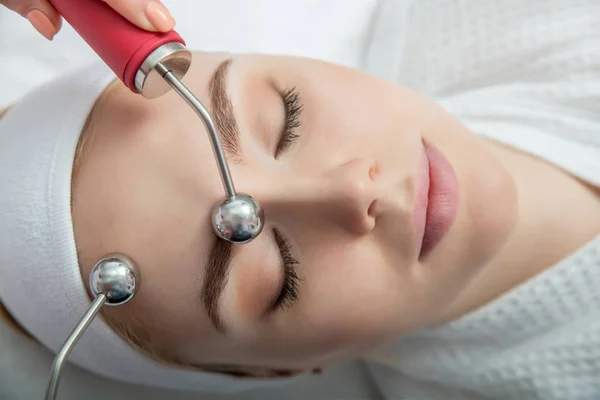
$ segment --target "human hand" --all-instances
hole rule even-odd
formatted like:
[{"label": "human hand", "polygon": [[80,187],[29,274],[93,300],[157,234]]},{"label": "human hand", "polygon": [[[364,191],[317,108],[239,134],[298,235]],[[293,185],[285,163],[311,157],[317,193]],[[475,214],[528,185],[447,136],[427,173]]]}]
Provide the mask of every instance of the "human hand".
[{"label": "human hand", "polygon": [[[156,31],[165,32],[170,30],[174,27],[175,23],[174,19],[166,8],[159,0],[96,0],[105,2],[129,21],[141,28],[150,31]],[[23,16],[28,19],[35,29],[46,38],[50,41],[58,33],[62,25],[62,18],[57,11],[48,0],[0,0],[1,4]]]}]

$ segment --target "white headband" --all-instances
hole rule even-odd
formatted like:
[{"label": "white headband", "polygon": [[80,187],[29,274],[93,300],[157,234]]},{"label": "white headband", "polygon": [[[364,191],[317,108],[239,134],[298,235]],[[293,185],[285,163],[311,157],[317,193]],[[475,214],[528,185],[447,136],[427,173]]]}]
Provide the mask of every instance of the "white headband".
[{"label": "white headband", "polygon": [[[22,326],[44,345],[56,353],[89,307],[90,301],[80,275],[71,217],[71,175],[75,150],[84,123],[97,98],[114,78],[113,73],[103,64],[98,63],[45,85],[31,93],[11,109],[0,122],[0,300]],[[132,383],[172,389],[230,392],[287,383],[295,378],[281,378],[265,380],[236,378],[224,375],[189,371],[162,365],[134,350],[100,319],[96,317],[73,351],[68,361],[97,374]]]}]

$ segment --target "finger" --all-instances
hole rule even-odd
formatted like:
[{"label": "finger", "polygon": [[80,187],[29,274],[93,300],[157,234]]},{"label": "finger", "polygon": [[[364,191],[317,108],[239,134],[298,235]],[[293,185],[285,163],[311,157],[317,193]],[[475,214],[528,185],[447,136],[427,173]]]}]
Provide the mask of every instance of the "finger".
[{"label": "finger", "polygon": [[8,8],[16,12],[27,19],[37,31],[49,40],[52,40],[54,36],[58,33],[62,26],[62,18],[55,8],[46,0],[32,0],[28,1],[18,0],[0,0],[0,4],[4,5]]},{"label": "finger", "polygon": [[158,0],[103,0],[124,17],[139,27],[146,30],[153,31],[158,31],[165,32],[171,30],[175,25],[175,21],[165,6]]}]

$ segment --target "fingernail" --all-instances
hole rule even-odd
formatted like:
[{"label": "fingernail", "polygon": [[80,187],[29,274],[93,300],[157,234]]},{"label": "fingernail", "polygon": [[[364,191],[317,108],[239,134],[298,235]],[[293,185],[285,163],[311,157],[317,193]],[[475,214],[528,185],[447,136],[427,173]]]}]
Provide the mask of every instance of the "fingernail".
[{"label": "fingernail", "polygon": [[27,19],[37,31],[47,39],[51,41],[57,32],[57,29],[52,23],[49,17],[41,11],[37,9],[33,9],[26,14]]},{"label": "fingernail", "polygon": [[148,5],[146,9],[146,16],[150,23],[158,30],[164,32],[171,30],[175,25],[175,21],[174,19],[164,5],[158,1],[151,1]]}]

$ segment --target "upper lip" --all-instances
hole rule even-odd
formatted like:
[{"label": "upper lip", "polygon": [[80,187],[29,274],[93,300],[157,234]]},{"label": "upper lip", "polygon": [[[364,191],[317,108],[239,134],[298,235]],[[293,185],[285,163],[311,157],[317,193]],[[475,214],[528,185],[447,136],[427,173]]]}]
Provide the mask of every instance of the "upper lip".
[{"label": "upper lip", "polygon": [[[395,186],[400,190],[395,190],[385,196],[379,197],[375,200],[371,209],[377,218],[377,225],[385,226],[394,247],[398,248],[400,242],[400,251],[404,254],[410,253],[416,258],[419,254],[423,239],[425,229],[429,188],[429,163],[423,146],[421,151],[422,157],[418,158],[416,165],[408,176],[404,176],[400,185]],[[379,218],[387,214],[387,218]]]},{"label": "upper lip", "polygon": [[423,144],[422,153],[415,174],[415,184],[414,207],[412,215],[416,250],[418,255],[420,252],[424,237],[426,227],[429,202],[430,180],[430,167],[428,158],[425,150],[425,146]]}]

